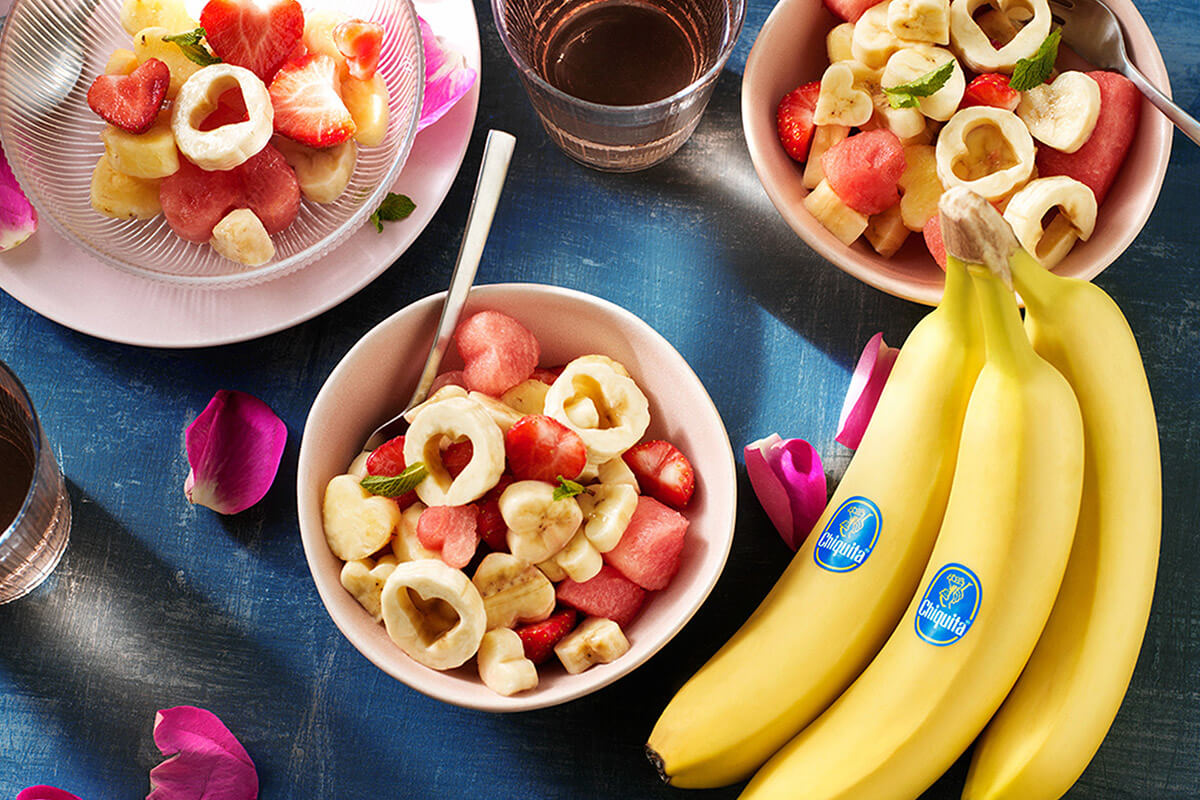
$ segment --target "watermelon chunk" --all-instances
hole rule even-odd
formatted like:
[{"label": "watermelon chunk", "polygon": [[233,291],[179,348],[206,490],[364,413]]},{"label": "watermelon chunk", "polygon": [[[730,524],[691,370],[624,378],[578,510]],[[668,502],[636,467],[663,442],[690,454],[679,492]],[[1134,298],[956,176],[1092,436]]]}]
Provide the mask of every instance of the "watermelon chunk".
[{"label": "watermelon chunk", "polygon": [[1091,188],[1098,204],[1102,204],[1118,173],[1138,128],[1142,104],[1142,96],[1134,84],[1122,75],[1104,71],[1087,72],[1100,86],[1101,105],[1094,132],[1079,150],[1073,153],[1064,153],[1045,146],[1039,146],[1036,161],[1038,176],[1066,175],[1083,183]]},{"label": "watermelon chunk", "polygon": [[898,182],[906,166],[903,148],[897,136],[889,130],[881,128],[851,136],[832,146],[820,158],[829,185],[837,196],[849,207],[868,216],[881,213],[899,202]]},{"label": "watermelon chunk", "polygon": [[841,19],[847,22],[856,22],[866,10],[878,4],[877,0],[823,0],[825,7]]},{"label": "watermelon chunk", "polygon": [[464,380],[468,389],[497,397],[505,391],[530,377],[537,365],[540,354],[540,345],[531,332],[515,319],[500,312],[488,310],[479,312],[460,323],[454,334],[455,344],[464,362]]},{"label": "watermelon chunk", "polygon": [[241,203],[256,214],[269,234],[275,234],[287,228],[296,217],[300,207],[300,191],[297,176],[280,151],[268,144],[258,153],[236,168],[242,191]]},{"label": "watermelon chunk", "polygon": [[604,559],[627,578],[648,591],[666,588],[678,570],[686,532],[688,527],[688,518],[649,496],[640,496],[635,510],[625,531],[616,547],[604,554]]},{"label": "watermelon chunk", "polygon": [[637,615],[644,603],[646,592],[611,566],[605,564],[597,575],[585,582],[580,583],[568,578],[557,584],[557,597],[560,602],[589,615],[609,618],[625,629]]},{"label": "watermelon chunk", "polygon": [[432,506],[422,511],[417,520],[416,533],[421,545],[431,550],[440,550],[441,559],[449,566],[460,569],[470,563],[479,541],[476,531],[478,509],[473,505],[458,506]]},{"label": "watermelon chunk", "polygon": [[944,272],[946,268],[946,252],[940,225],[940,215],[935,214],[926,223],[922,232],[925,244],[934,259]]}]

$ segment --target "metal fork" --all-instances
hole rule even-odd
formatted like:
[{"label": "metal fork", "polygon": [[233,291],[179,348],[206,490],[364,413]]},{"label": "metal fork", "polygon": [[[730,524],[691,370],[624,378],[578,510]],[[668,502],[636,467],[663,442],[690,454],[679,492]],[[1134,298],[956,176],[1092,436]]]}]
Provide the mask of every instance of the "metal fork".
[{"label": "metal fork", "polygon": [[1053,20],[1061,25],[1063,39],[1078,55],[1099,68],[1117,71],[1128,77],[1150,101],[1196,144],[1200,145],[1200,123],[1188,114],[1150,83],[1133,65],[1126,52],[1123,32],[1118,20],[1111,10],[1099,0],[1049,0]]}]

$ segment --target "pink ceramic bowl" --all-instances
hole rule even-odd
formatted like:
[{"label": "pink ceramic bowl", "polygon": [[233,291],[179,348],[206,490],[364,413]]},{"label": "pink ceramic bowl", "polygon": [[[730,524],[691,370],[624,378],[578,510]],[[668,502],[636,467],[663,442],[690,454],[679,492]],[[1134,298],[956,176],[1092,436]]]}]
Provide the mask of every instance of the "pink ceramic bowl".
[{"label": "pink ceramic bowl", "polygon": [[[517,711],[555,705],[595,691],[637,668],[671,639],[703,603],[723,569],[732,540],[736,503],[736,476],[732,450],[722,420],[699,379],[676,350],[644,321],[614,304],[580,292],[541,285],[507,284],[473,288],[465,314],[484,309],[499,310],[522,321],[542,343],[542,365],[555,365],[588,353],[606,354],[625,364],[650,401],[651,423],[645,438],[670,439],[690,460],[696,472],[696,492],[685,513],[691,521],[678,573],[666,589],[650,594],[642,611],[626,631],[632,649],[615,661],[571,676],[553,659],[540,667],[537,688],[507,698],[490,691],[479,679],[473,659],[457,670],[437,672],[411,660],[340,584],[341,561],[328,550],[322,527],[321,503],[326,482],[345,471],[372,430],[403,407],[415,385],[436,325],[443,295],[430,296],[399,311],[370,331],[348,352],[326,381],[310,410],[300,449],[298,475],[299,522],[305,554],[320,596],[334,622],[360,652],[387,673],[427,695],[457,705],[491,711]],[[452,347],[443,369],[461,368]]]},{"label": "pink ceramic bowl", "polygon": [[[863,239],[847,248],[811,216],[801,203],[809,191],[802,186],[803,166],[792,160],[780,146],[774,117],[781,97],[803,83],[819,79],[828,64],[824,36],[839,20],[817,0],[780,0],[762,28],[747,59],[742,85],[742,120],[751,158],[767,194],[790,227],[814,250],[846,272],[875,287],[896,296],[933,306],[941,297],[944,275],[927,251],[919,234],[914,234],[893,258],[881,258]],[[1054,272],[1090,280],[1122,254],[1143,227],[1158,198],[1168,162],[1173,129],[1169,121],[1148,102],[1144,101],[1139,130],[1122,169],[1099,212],[1096,230],[1089,241],[1078,243]],[[1151,82],[1169,95],[1167,71],[1150,31],[1131,0],[1106,0],[1125,28],[1127,49],[1135,64]]]}]

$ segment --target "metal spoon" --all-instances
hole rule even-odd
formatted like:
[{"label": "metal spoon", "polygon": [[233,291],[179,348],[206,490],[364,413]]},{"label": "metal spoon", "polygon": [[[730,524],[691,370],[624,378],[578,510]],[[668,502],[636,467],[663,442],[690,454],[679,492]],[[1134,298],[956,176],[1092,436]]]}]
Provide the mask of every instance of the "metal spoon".
[{"label": "metal spoon", "polygon": [[1080,56],[1098,68],[1115,70],[1123,74],[1166,116],[1195,143],[1200,144],[1200,123],[1157,89],[1134,67],[1126,53],[1122,28],[1112,11],[1099,0],[1049,0],[1053,19],[1062,25],[1063,40]]},{"label": "metal spoon", "polygon": [[462,241],[433,342],[415,391],[404,410],[375,430],[364,445],[364,450],[372,450],[406,430],[408,424],[403,415],[425,400],[450,342],[473,282],[506,176],[516,140],[513,135],[492,129],[488,134],[479,174]]}]

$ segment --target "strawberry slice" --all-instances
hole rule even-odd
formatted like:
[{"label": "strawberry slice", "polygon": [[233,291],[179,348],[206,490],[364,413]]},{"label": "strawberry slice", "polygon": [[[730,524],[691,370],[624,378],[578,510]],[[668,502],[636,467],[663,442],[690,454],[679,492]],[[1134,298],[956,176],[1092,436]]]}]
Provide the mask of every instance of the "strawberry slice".
[{"label": "strawberry slice", "polygon": [[1020,93],[1009,85],[1009,76],[996,73],[987,73],[976,76],[966,87],[960,104],[960,108],[975,106],[989,106],[1003,109],[1014,112],[1020,103]]},{"label": "strawberry slice", "polygon": [[298,0],[209,0],[202,10],[200,18],[206,40],[216,55],[226,62],[249,69],[268,84],[292,54],[304,31],[304,14]]},{"label": "strawberry slice", "polygon": [[[400,475],[406,467],[403,451],[405,437],[401,435],[387,441],[371,452],[366,461],[366,470],[368,475],[391,477]],[[418,500],[416,492],[412,490],[393,499],[402,510],[407,508]]]},{"label": "strawberry slice", "polygon": [[687,458],[673,445],[666,441],[656,440],[637,444],[622,455],[624,460],[634,474],[643,492],[664,503],[678,509],[687,505],[694,491],[694,470]]},{"label": "strawberry slice", "polygon": [[151,57],[127,75],[100,74],[88,90],[87,103],[92,110],[111,124],[133,134],[145,133],[153,124],[164,100],[170,81],[169,70],[165,62]]},{"label": "strawberry slice", "polygon": [[583,441],[579,435],[556,420],[546,415],[528,415],[515,422],[505,437],[505,448],[510,470],[518,480],[538,480],[555,483],[560,475],[567,479],[574,479],[582,472],[587,463],[587,451]]},{"label": "strawberry slice", "polygon": [[554,646],[576,626],[577,612],[572,608],[564,608],[542,621],[518,627],[514,629],[521,639],[524,646],[525,657],[535,664],[541,664],[547,661],[553,653]]},{"label": "strawberry slice", "polygon": [[499,497],[507,487],[513,483],[515,479],[510,474],[504,473],[501,477],[497,485],[482,496],[476,504],[478,508],[477,531],[488,547],[497,552],[509,552],[506,538],[507,526],[499,510]]},{"label": "strawberry slice", "polygon": [[374,77],[380,58],[384,28],[377,23],[356,19],[343,21],[334,27],[332,34],[334,43],[340,53],[346,57],[350,76],[359,80],[369,80]]},{"label": "strawberry slice", "polygon": [[284,64],[270,84],[269,92],[274,109],[274,127],[277,132],[309,146],[323,148],[339,144],[352,138],[356,131],[356,126],[338,91],[337,66],[332,57],[322,54],[310,54]]},{"label": "strawberry slice", "polygon": [[814,81],[800,86],[783,97],[778,106],[776,117],[778,134],[782,145],[790,157],[799,162],[806,162],[814,129],[813,115],[820,91],[820,81]]}]

